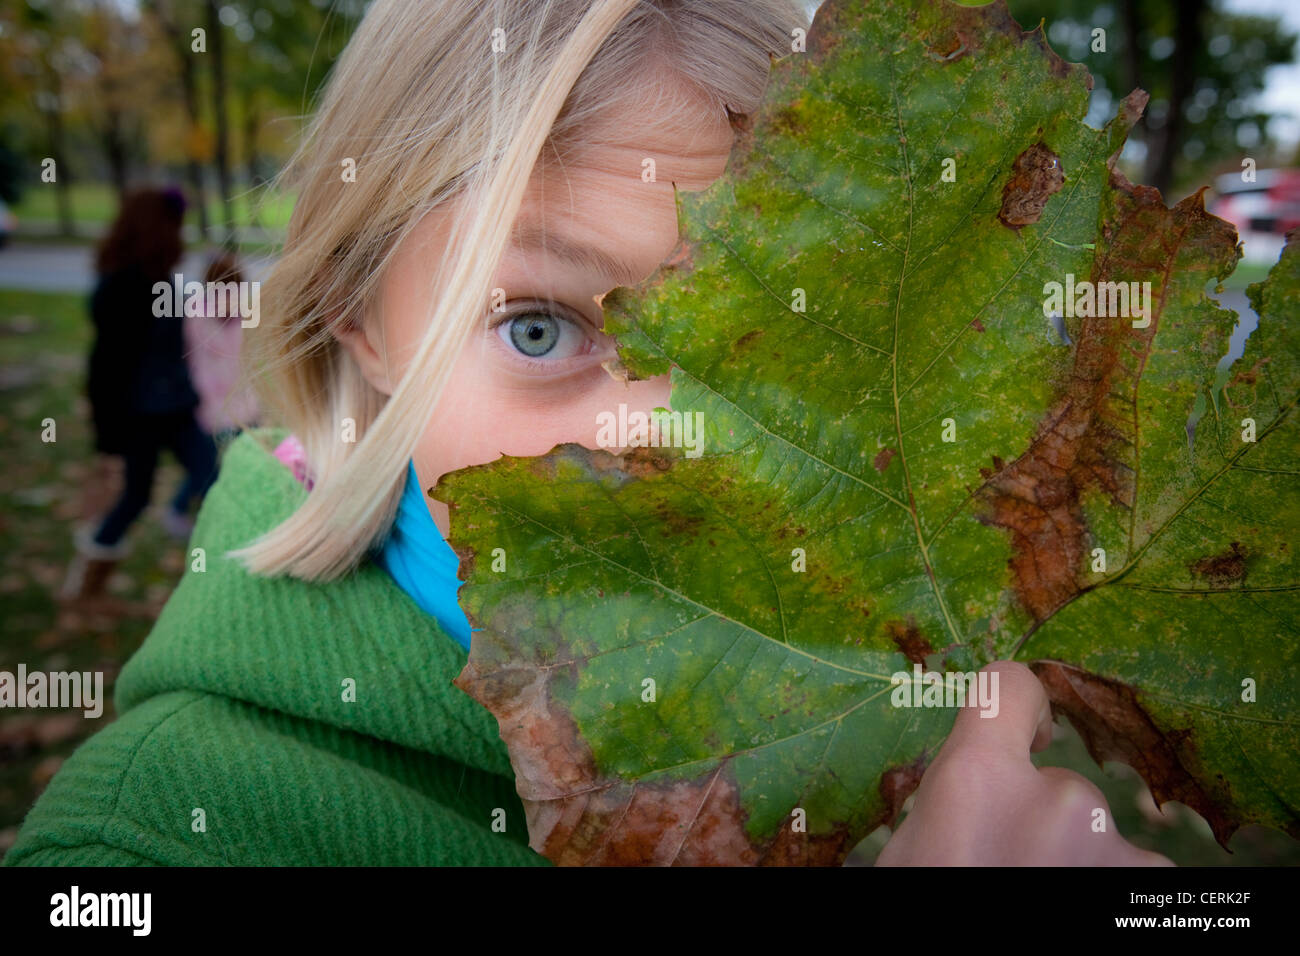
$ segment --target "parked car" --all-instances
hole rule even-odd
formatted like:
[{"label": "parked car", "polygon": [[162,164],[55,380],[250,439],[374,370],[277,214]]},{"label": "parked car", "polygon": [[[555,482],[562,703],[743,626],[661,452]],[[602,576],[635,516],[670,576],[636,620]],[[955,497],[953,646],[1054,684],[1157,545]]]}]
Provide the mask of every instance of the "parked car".
[{"label": "parked car", "polygon": [[1300,226],[1300,169],[1265,169],[1257,171],[1254,182],[1243,182],[1240,172],[1217,177],[1215,184],[1216,197],[1209,206],[1209,212],[1236,225],[1243,244],[1244,257],[1249,261],[1271,262],[1277,259],[1287,232]]}]

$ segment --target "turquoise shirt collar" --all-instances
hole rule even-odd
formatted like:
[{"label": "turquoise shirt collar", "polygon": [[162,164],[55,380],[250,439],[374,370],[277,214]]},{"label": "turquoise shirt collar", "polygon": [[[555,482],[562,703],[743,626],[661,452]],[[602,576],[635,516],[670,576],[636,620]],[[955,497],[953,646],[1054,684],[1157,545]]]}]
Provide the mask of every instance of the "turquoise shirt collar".
[{"label": "turquoise shirt collar", "polygon": [[458,603],[458,591],[462,583],[457,576],[459,558],[441,534],[431,516],[412,461],[408,463],[407,479],[390,535],[375,559],[422,610],[435,618],[448,633],[468,651],[470,645],[471,629],[467,618]]}]

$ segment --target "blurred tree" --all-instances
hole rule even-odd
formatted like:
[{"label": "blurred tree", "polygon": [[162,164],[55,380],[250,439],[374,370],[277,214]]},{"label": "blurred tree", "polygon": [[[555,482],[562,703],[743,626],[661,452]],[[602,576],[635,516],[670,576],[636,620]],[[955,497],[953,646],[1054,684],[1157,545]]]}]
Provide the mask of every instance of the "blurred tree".
[{"label": "blurred tree", "polygon": [[199,236],[206,241],[209,231],[209,224],[202,164],[207,160],[205,131],[201,113],[196,54],[193,49],[192,29],[199,19],[197,3],[182,0],[145,0],[144,8],[153,18],[159,29],[163,42],[172,53],[179,77],[182,103],[187,121],[184,150],[186,171],[190,190],[197,206]]},{"label": "blurred tree", "polygon": [[[6,105],[12,108],[16,103],[22,111],[36,116],[43,135],[31,134],[31,147],[38,152],[27,157],[32,168],[40,168],[46,159],[52,160],[60,234],[74,236],[75,224],[69,188],[73,177],[67,159],[65,113],[68,107],[65,79],[75,74],[78,62],[65,36],[78,30],[78,26],[68,12],[49,8],[49,4],[7,0],[3,15],[5,46]],[[31,180],[38,181],[38,175],[31,175]]]},{"label": "blurred tree", "polygon": [[[190,156],[211,161],[217,179],[225,243],[234,239],[232,210],[237,166],[241,168],[249,193],[265,183],[264,167],[276,164],[290,152],[289,138],[365,10],[364,0],[144,0],[176,50],[181,91],[191,123]],[[291,119],[278,141],[264,153],[262,146],[263,131],[270,122]],[[206,53],[197,57],[189,52],[189,30],[198,23],[206,29]],[[200,76],[207,77],[207,109],[201,111]],[[206,112],[210,122],[200,120],[201,112]],[[247,206],[255,211],[251,196]]]},{"label": "blurred tree", "polygon": [[231,83],[239,115],[244,174],[252,190],[268,182],[270,159],[261,149],[262,129],[272,122],[285,116],[301,116],[309,111],[309,103],[364,12],[365,3],[360,0],[338,0],[332,4],[293,2],[286,0],[238,0],[227,6],[234,11],[232,28],[237,43],[232,46],[232,57],[238,57],[238,69],[232,72]]},{"label": "blurred tree", "polygon": [[311,0],[234,0],[225,6],[235,41],[228,49],[232,62],[238,65],[231,72],[231,90],[240,119],[239,127],[244,173],[251,190],[266,183],[271,159],[261,149],[263,130],[273,121],[307,114],[315,95],[364,12],[366,0]]},{"label": "blurred tree", "polygon": [[[1269,117],[1255,105],[1269,67],[1294,61],[1297,36],[1287,32],[1276,17],[1228,13],[1222,0],[1008,0],[1013,14],[1028,29],[1045,19],[1050,44],[1067,60],[1084,63],[1094,76],[1096,101],[1112,115],[1120,99],[1137,86],[1151,93],[1151,102],[1133,137],[1144,147],[1142,182],[1157,186],[1168,199],[1173,188],[1197,188],[1220,167],[1240,168],[1241,159],[1249,155],[1263,166],[1271,151],[1266,135]],[[1104,50],[1095,50],[1097,29],[1105,31]]]},{"label": "blurred tree", "polygon": [[83,15],[78,19],[80,44],[88,56],[87,75],[93,77],[88,100],[92,106],[90,122],[99,139],[108,165],[111,182],[120,196],[124,196],[130,183],[130,165],[146,159],[139,147],[142,130],[148,115],[142,108],[148,104],[157,72],[157,55],[148,48],[148,37],[135,10],[114,0],[82,0],[81,4],[67,3],[66,7],[83,9]]},{"label": "blurred tree", "polygon": [[[230,238],[230,205],[237,178],[255,190],[291,151],[297,130],[329,70],[363,14],[365,0],[0,0],[0,124],[16,132],[6,143],[19,157],[22,183],[39,184],[42,160],[55,160],[60,231],[73,234],[70,157],[82,178],[103,174],[120,190],[136,170],[181,167],[194,197],[200,230],[209,232],[206,170],[212,168],[220,191],[224,238]],[[194,29],[204,29],[202,52],[195,50]]]},{"label": "blurred tree", "polygon": [[224,243],[234,245],[234,223],[231,206],[231,184],[229,158],[229,119],[226,103],[226,83],[223,21],[226,11],[234,8],[224,7],[217,0],[207,0],[208,55],[210,59],[212,79],[212,105],[216,137],[214,158],[218,187]]}]

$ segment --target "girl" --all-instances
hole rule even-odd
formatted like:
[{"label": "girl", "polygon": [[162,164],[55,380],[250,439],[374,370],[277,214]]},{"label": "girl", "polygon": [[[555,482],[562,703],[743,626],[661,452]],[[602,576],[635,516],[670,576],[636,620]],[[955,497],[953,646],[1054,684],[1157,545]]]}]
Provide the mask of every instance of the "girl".
[{"label": "girl", "polygon": [[[205,307],[188,311],[183,321],[185,357],[190,378],[199,400],[195,415],[199,427],[220,447],[227,446],[241,427],[253,423],[257,417],[257,406],[253,395],[246,390],[234,388],[239,377],[239,357],[242,327],[242,318],[224,299],[213,315],[207,314]],[[192,527],[188,517],[191,499],[202,496],[192,477],[187,475],[172,501],[165,524],[173,536],[187,540]],[[237,258],[231,252],[220,252],[211,260],[204,274],[205,288],[227,289],[227,284],[242,285],[245,279]]]},{"label": "girl", "polygon": [[[99,247],[96,263],[99,279],[90,302],[96,337],[89,363],[88,387],[98,452],[123,456],[125,467],[124,490],[106,515],[76,535],[77,552],[63,587],[63,598],[87,601],[99,598],[111,571],[127,551],[123,539],[130,526],[149,503],[160,450],[170,448],[185,469],[191,485],[204,491],[215,477],[216,463],[213,441],[195,422],[196,396],[183,359],[182,317],[156,316],[154,283],[172,281],[172,271],[182,254],[181,227],[186,203],[178,190],[141,189],[127,196],[114,224]],[[169,524],[182,516],[171,514]]]},{"label": "girl", "polygon": [[[494,718],[449,683],[465,665],[469,630],[456,604],[456,558],[445,541],[448,509],[420,493],[447,472],[506,455],[537,455],[566,440],[596,446],[596,412],[622,403],[645,410],[668,404],[668,377],[623,384],[601,367],[615,352],[601,329],[601,297],[651,276],[676,241],[675,189],[703,190],[724,170],[736,125],[759,106],[771,56],[788,53],[792,30],[807,23],[786,0],[457,0],[426,4],[376,0],[337,66],[310,134],[292,168],[299,194],[284,254],[268,284],[263,324],[246,338],[271,419],[287,427],[243,436],[231,446],[191,542],[194,562],[145,645],[121,674],[115,696],[121,716],[68,760],[28,818],[6,863],[537,864]],[[1028,757],[1051,727],[1045,694],[1027,668],[1000,663],[1005,691],[998,719],[961,721],[888,852],[889,862],[1150,861],[1114,834],[1090,834],[1088,812],[1105,801],[1079,778],[1037,772]],[[646,157],[656,159],[656,182],[640,178]],[[492,290],[503,290],[505,312],[490,309]]]}]

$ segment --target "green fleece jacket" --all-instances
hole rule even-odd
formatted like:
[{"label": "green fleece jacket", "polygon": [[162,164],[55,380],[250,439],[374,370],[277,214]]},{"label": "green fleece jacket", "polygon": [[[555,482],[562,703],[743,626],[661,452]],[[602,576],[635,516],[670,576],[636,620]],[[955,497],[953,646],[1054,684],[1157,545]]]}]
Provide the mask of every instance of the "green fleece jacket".
[{"label": "green fleece jacket", "polygon": [[27,816],[5,865],[544,865],[548,861],[528,848],[525,818],[494,717],[451,683],[466,663],[466,652],[377,565],[368,561],[344,580],[322,585],[252,576],[224,555],[287,517],[307,493],[270,451],[283,433],[264,430],[244,434],[227,449],[220,476],[202,507],[189,549],[204,549],[205,570],[194,557],[150,635],[119,676],[114,695],[119,717],[89,739],[67,760]]}]

